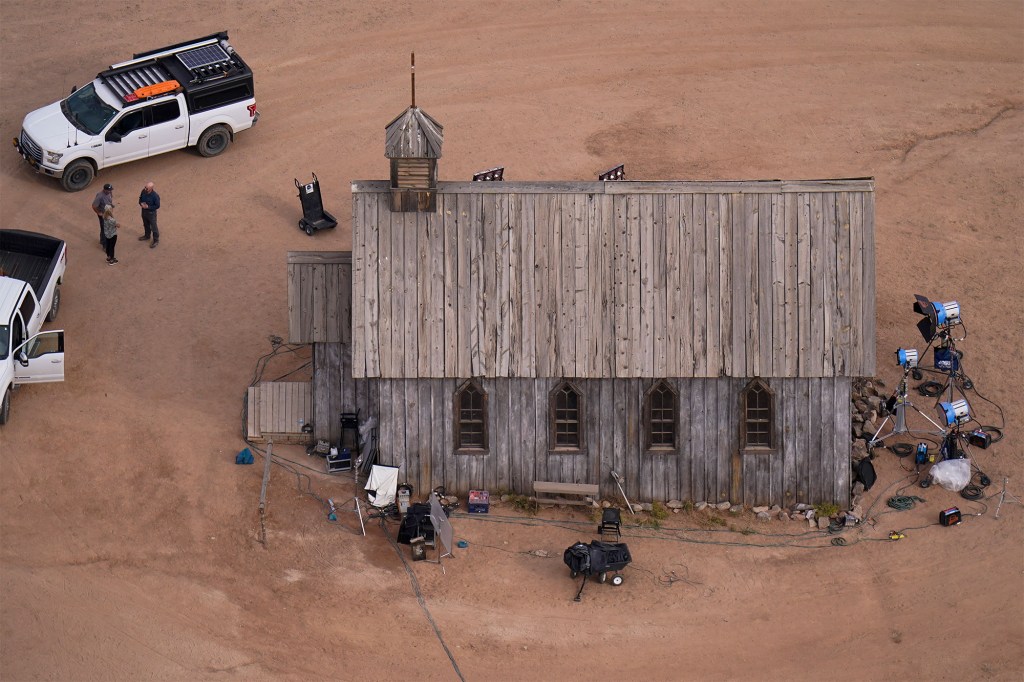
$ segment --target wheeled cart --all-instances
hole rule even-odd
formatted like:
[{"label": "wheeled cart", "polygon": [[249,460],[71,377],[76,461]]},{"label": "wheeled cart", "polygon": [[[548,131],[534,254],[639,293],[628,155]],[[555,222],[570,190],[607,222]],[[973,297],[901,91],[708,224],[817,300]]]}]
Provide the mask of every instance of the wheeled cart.
[{"label": "wheeled cart", "polygon": [[565,550],[563,557],[565,564],[570,568],[570,577],[575,578],[581,575],[585,576],[574,601],[579,601],[588,576],[596,577],[600,583],[605,583],[611,573],[611,584],[617,586],[622,584],[624,579],[620,572],[631,562],[631,556],[626,543],[609,543],[598,541],[592,541],[589,545],[581,542],[577,542]]},{"label": "wheeled cart", "polygon": [[313,173],[313,179],[311,183],[300,184],[298,180],[294,180],[303,211],[303,216],[298,222],[298,227],[311,237],[315,231],[334,228],[337,224],[337,220],[323,208],[323,203],[319,184],[317,176]]}]

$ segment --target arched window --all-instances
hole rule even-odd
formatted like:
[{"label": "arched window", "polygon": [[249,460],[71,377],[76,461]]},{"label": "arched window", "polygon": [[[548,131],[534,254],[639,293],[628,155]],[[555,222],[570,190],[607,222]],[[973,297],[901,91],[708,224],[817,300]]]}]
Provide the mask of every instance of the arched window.
[{"label": "arched window", "polygon": [[771,449],[773,445],[774,421],[774,395],[770,388],[760,379],[754,379],[744,388],[741,399],[742,405],[742,425],[741,442],[746,449]]},{"label": "arched window", "polygon": [[563,381],[550,393],[550,442],[552,450],[582,450],[584,443],[583,416],[583,395],[569,382]]},{"label": "arched window", "polygon": [[646,449],[651,450],[675,450],[677,443],[678,419],[677,394],[666,381],[662,380],[655,383],[647,393],[645,403],[645,419]]},{"label": "arched window", "polygon": [[455,425],[455,449],[460,450],[487,450],[488,444],[487,421],[487,395],[475,380],[468,380],[456,391],[454,399]]}]

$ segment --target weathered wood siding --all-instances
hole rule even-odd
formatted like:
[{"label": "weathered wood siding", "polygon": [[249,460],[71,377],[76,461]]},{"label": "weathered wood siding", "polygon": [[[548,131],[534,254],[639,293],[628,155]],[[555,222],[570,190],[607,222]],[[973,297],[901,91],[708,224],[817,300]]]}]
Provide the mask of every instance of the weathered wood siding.
[{"label": "weathered wood siding", "polygon": [[698,378],[668,379],[679,395],[679,447],[673,452],[650,452],[644,448],[643,400],[654,381],[647,379],[574,380],[584,397],[586,448],[583,454],[551,453],[548,443],[548,395],[559,379],[483,379],[479,382],[488,395],[489,448],[487,454],[463,454],[454,452],[453,421],[454,395],[462,379],[355,380],[356,386],[378,391],[346,388],[347,399],[360,405],[364,415],[379,417],[381,462],[401,467],[400,477],[422,492],[443,484],[449,491],[465,494],[469,489],[506,489],[530,495],[532,480],[599,484],[603,496],[615,500],[619,494],[609,473],[613,470],[626,477],[626,494],[637,500],[729,501],[751,505],[830,502],[849,505],[850,475],[850,378],[779,378],[766,380],[774,393],[775,420],[774,449],[771,453],[744,453],[739,449],[740,396],[749,381],[738,378]]},{"label": "weathered wood siding", "polygon": [[287,259],[289,343],[308,343],[325,342],[332,343],[351,343],[352,252],[289,252]]},{"label": "weathered wood siding", "polygon": [[372,407],[373,415],[379,415],[379,405],[377,385],[376,381],[353,381],[351,374],[351,345],[339,343],[315,343],[313,348],[312,401],[312,415],[315,438],[327,440],[334,444],[339,443],[341,438],[340,413],[360,411],[360,418],[365,419]]},{"label": "weathered wood siding", "polygon": [[440,183],[436,213],[391,213],[386,182],[353,182],[355,308],[353,312],[354,377],[404,378],[573,376],[583,378],[766,376],[789,378],[874,375],[874,324],[873,180],[703,183]]}]

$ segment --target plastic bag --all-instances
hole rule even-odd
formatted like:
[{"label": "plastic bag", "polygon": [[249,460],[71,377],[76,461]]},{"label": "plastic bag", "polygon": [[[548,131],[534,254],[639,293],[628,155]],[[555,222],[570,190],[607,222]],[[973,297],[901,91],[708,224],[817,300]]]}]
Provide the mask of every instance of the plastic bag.
[{"label": "plastic bag", "polygon": [[963,490],[971,480],[971,467],[968,459],[948,459],[937,463],[932,466],[930,473],[933,482],[948,490],[956,492]]}]

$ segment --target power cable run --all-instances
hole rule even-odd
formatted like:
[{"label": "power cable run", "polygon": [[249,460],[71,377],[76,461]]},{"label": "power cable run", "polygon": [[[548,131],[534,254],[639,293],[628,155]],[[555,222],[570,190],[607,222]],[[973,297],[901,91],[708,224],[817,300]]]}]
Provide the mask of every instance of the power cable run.
[{"label": "power cable run", "polygon": [[410,579],[417,600],[449,660],[460,681],[465,682],[465,678],[462,674],[452,653],[446,644],[439,628],[429,611],[415,575],[397,544],[388,532],[383,517],[381,517],[381,526],[385,536],[400,559]]}]

